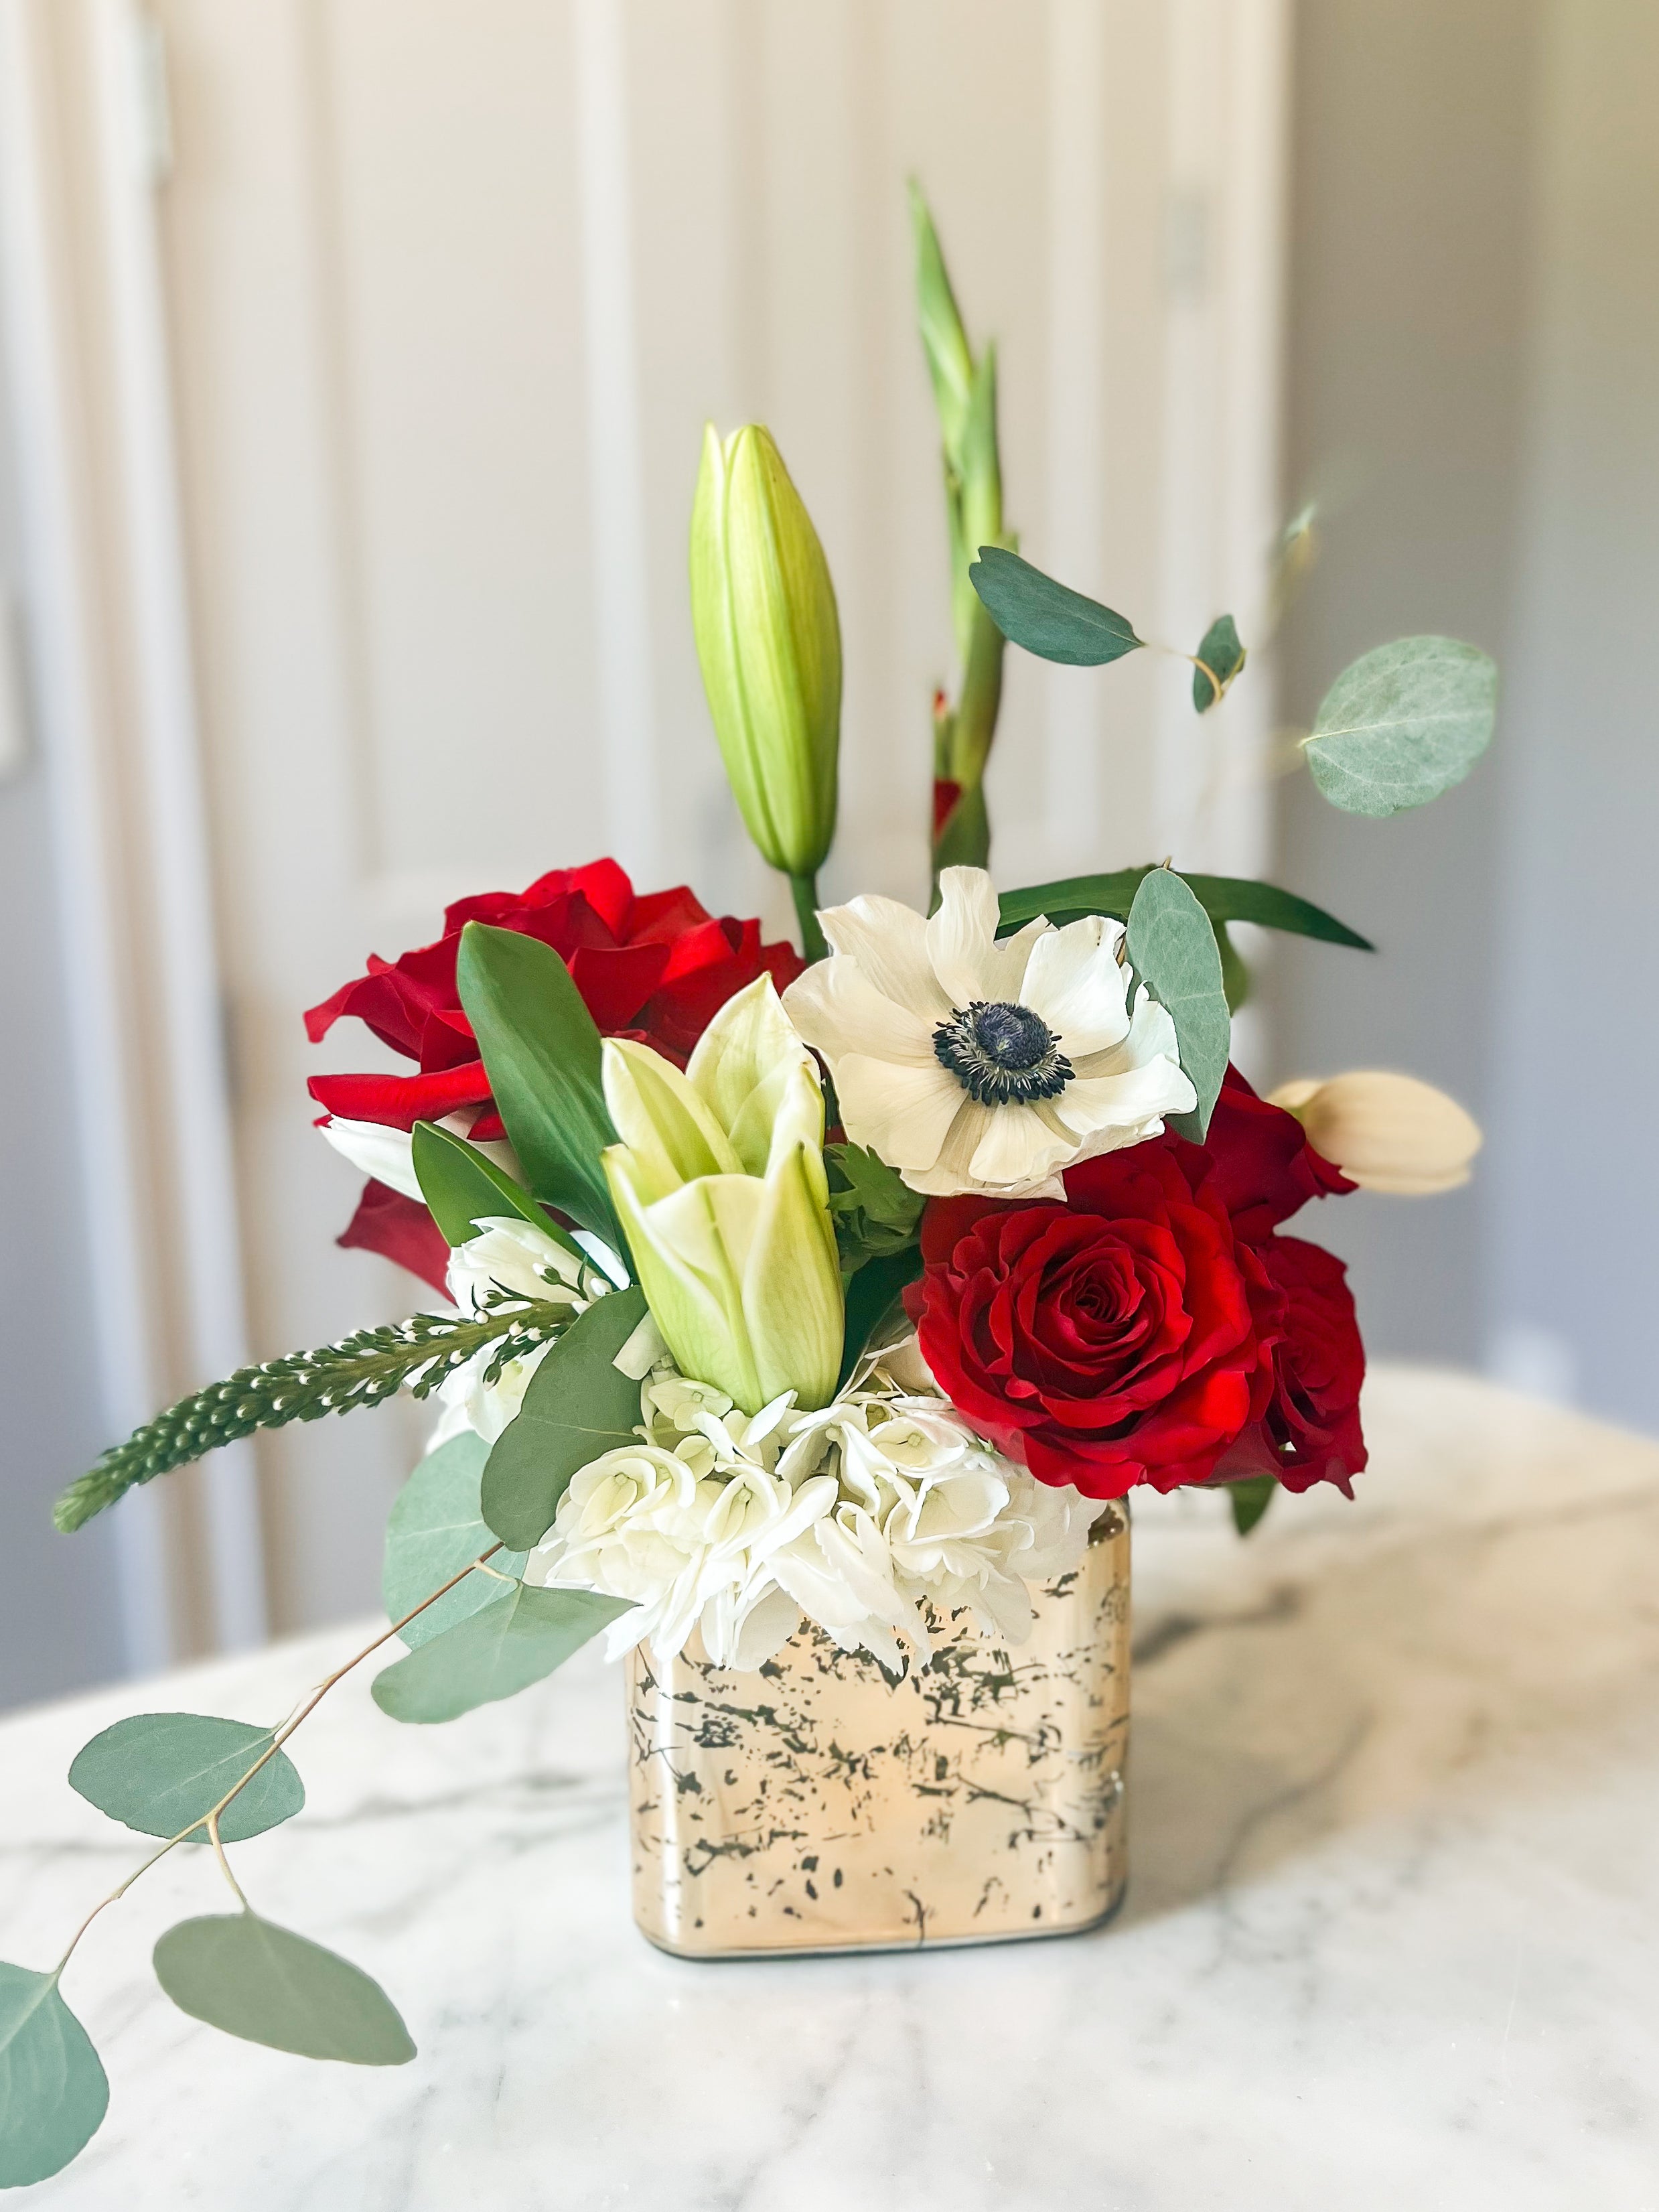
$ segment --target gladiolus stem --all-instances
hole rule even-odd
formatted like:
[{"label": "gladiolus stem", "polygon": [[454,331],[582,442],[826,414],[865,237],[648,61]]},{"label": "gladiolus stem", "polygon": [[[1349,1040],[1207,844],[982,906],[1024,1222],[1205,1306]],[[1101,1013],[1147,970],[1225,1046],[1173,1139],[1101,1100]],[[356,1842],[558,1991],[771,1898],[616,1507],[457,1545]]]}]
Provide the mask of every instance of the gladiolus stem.
[{"label": "gladiolus stem", "polygon": [[823,959],[828,956],[828,946],[817,919],[818,894],[816,874],[791,875],[789,878],[799,925],[804,957],[810,964]]}]

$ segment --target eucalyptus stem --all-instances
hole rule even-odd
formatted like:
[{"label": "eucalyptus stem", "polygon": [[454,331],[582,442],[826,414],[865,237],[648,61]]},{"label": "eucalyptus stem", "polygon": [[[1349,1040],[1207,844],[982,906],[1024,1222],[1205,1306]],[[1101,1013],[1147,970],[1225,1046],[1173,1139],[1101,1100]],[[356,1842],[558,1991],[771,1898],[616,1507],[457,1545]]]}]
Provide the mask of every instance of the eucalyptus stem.
[{"label": "eucalyptus stem", "polygon": [[166,1841],[86,1915],[53,1970],[53,1982],[60,1978],[78,1944],[95,1918],[110,1905],[119,1900],[143,1875],[181,1843],[205,1826],[222,1871],[246,1911],[251,1909],[227,1862],[218,1827],[224,1811],[288,1740],[338,1681],[422,1613],[449,1592],[477,1568],[487,1570],[486,1562],[504,1547],[499,1540],[382,1632],[309,1692],[288,1719],[274,1733],[268,1747],[210,1810]]},{"label": "eucalyptus stem", "polygon": [[829,949],[817,918],[818,895],[816,872],[789,876],[801,936],[803,954],[809,965],[827,957]]}]

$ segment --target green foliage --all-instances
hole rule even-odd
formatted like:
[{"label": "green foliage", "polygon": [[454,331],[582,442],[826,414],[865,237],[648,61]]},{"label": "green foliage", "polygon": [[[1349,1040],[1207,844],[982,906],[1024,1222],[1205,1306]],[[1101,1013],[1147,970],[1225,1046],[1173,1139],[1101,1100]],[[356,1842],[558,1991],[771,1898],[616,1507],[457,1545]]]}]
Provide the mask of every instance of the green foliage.
[{"label": "green foliage", "polygon": [[412,1133],[412,1162],[424,1199],[439,1228],[452,1248],[470,1242],[479,1234],[479,1219],[514,1215],[536,1227],[588,1265],[581,1250],[529,1193],[477,1148],[451,1132],[428,1122],[416,1121]]},{"label": "green foliage", "polygon": [[935,883],[944,869],[951,866],[988,866],[991,832],[982,782],[961,787],[957,798],[933,841],[932,866]]},{"label": "green foliage", "polygon": [[845,1384],[879,1326],[895,1309],[904,1289],[921,1278],[923,1264],[920,1249],[914,1243],[902,1249],[866,1261],[847,1283],[843,1353],[837,1388]]},{"label": "green foliage", "polygon": [[[1361,950],[1375,950],[1369,940],[1311,902],[1270,884],[1252,880],[1194,873],[1183,878],[1214,924],[1241,921]],[[1006,892],[1000,899],[999,935],[1007,935],[1038,915],[1045,915],[1059,927],[1087,915],[1102,914],[1126,921],[1139,884],[1151,871],[1151,864],[1108,873],[1074,877]]]},{"label": "green foliage", "polygon": [[[160,1838],[175,1837],[205,1817],[270,1747],[275,1731],[224,1718],[185,1713],[160,1713],[133,1716],[101,1732],[82,1748],[68,1771],[70,1785],[100,1810],[139,1832]],[[270,1757],[227,1807],[218,1826],[223,1843],[240,1842],[278,1825],[301,1811],[306,1799],[301,1777],[283,1751]],[[203,1826],[197,1840],[210,1840]]]},{"label": "green foliage", "polygon": [[482,1478],[482,1511],[490,1530],[514,1551],[527,1552],[538,1543],[551,1522],[572,1474],[605,1452],[635,1440],[641,1417],[640,1384],[617,1370],[614,1359],[647,1312],[644,1292],[636,1287],[599,1297],[565,1333],[532,1375],[520,1412],[493,1446]]},{"label": "green foliage", "polygon": [[208,1451],[259,1431],[379,1403],[405,1386],[417,1397],[427,1396],[448,1372],[493,1342],[499,1346],[491,1373],[562,1330],[570,1321],[568,1305],[501,1296],[489,1298],[486,1311],[472,1318],[420,1313],[399,1322],[356,1333],[330,1346],[246,1368],[179,1401],[103,1455],[94,1468],[67,1487],[54,1506],[54,1523],[64,1533],[75,1530],[135,1486],[203,1457]]},{"label": "green foliage", "polygon": [[[389,1620],[399,1621],[432,1592],[479,1558],[495,1540],[480,1514],[480,1480],[491,1447],[470,1431],[456,1436],[422,1458],[405,1483],[389,1516],[383,1559],[382,1597]],[[400,1633],[410,1649],[432,1639],[492,1601],[501,1589],[497,1576],[516,1576],[522,1569],[526,1553],[499,1552],[488,1563],[496,1574],[474,1573],[408,1621]]]},{"label": "green foliage", "polygon": [[1224,987],[1230,1013],[1235,1015],[1248,1003],[1251,991],[1251,977],[1249,967],[1237,949],[1225,922],[1212,922],[1222,968]]},{"label": "green foliage", "polygon": [[0,2188],[23,2186],[48,2178],[72,2160],[100,2126],[107,2109],[109,2084],[85,2029],[58,1994],[58,1977],[0,1961]]},{"label": "green foliage", "polygon": [[547,1676],[601,1629],[629,1608],[628,1603],[583,1589],[545,1589],[515,1582],[478,1611],[381,1672],[371,1687],[375,1702],[389,1717],[408,1723],[438,1723],[453,1720],[484,1704],[510,1697]]},{"label": "green foliage", "polygon": [[1007,640],[1046,659],[1072,665],[1102,665],[1114,661],[1142,646],[1127,618],[1048,576],[1015,553],[993,545],[983,545],[969,573],[975,590]]},{"label": "green foliage", "polygon": [[1250,1533],[1267,1510],[1279,1486],[1271,1474],[1231,1480],[1225,1486],[1237,1533],[1242,1537]]},{"label": "green foliage", "polygon": [[416,2056],[416,2048],[398,2013],[377,1983],[342,1957],[246,1910],[236,1913],[191,1918],[166,1931],[154,1948],[154,1966],[164,1991],[181,2010],[234,2036],[305,2057],[374,2066],[402,2064]]},{"label": "green foliage", "polygon": [[827,1145],[823,1152],[830,1188],[830,1206],[834,1219],[843,1279],[853,1274],[872,1258],[890,1255],[915,1243],[926,1199],[906,1186],[898,1173],[868,1150],[849,1143]]},{"label": "green foliage", "polygon": [[1154,869],[1147,874],[1136,892],[1127,922],[1127,950],[1135,970],[1169,1012],[1176,1027],[1182,1066],[1197,1090],[1196,1111],[1170,1118],[1172,1126],[1201,1142],[1224,1077],[1230,1054],[1231,1024],[1218,949],[1209,918],[1185,882],[1170,869]]},{"label": "green foliage", "polygon": [[1491,738],[1496,712],[1497,668],[1491,658],[1471,645],[1434,635],[1400,640],[1363,655],[1340,676],[1322,701],[1305,749],[1310,770],[1322,794],[1341,811],[1382,818],[1434,799],[1467,777]]},{"label": "green foliage", "polygon": [[600,1164],[600,1153],[617,1139],[602,1095],[600,1036],[562,959],[550,947],[529,936],[472,921],[464,928],[458,959],[458,988],[477,1042],[498,1109],[534,1196],[599,1236],[620,1253],[623,1243]]},{"label": "green foliage", "polygon": [[1240,641],[1233,616],[1224,613],[1208,628],[1199,647],[1196,659],[1202,665],[1194,669],[1192,690],[1194,709],[1202,715],[1222,697],[1246,663],[1247,653]]}]

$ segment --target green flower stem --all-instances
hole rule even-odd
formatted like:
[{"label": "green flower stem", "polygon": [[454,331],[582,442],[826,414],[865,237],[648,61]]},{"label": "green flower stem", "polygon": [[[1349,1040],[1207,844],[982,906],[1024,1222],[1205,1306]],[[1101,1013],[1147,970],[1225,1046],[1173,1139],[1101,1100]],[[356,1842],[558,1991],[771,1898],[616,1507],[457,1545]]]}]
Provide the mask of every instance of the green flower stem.
[{"label": "green flower stem", "polygon": [[817,919],[818,894],[816,873],[789,876],[789,879],[799,926],[804,957],[810,964],[827,957],[829,948]]},{"label": "green flower stem", "polygon": [[118,1901],[143,1875],[179,1844],[205,1826],[226,1876],[247,1910],[246,1901],[228,1868],[219,1837],[219,1822],[227,1808],[283,1745],[337,1682],[477,1569],[487,1570],[486,1562],[503,1547],[498,1540],[416,1604],[314,1687],[274,1734],[270,1743],[210,1810],[165,1842],[91,1910],[78,1927],[53,1971],[54,1982],[60,1978],[76,1947],[95,1918],[110,1905]]}]

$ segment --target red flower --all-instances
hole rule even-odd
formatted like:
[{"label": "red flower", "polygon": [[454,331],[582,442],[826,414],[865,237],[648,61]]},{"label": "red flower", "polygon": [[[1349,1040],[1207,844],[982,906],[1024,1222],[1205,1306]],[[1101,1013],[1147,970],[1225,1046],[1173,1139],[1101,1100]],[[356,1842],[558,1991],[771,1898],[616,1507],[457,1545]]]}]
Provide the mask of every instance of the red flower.
[{"label": "red flower", "polygon": [[1200,1148],[1170,1136],[1087,1162],[1066,1174],[1067,1201],[1012,1206],[971,1198],[933,1201],[922,1219],[923,1280],[907,1296],[926,1361],[962,1413],[1042,1480],[1074,1485],[1091,1496],[1118,1496],[1140,1482],[1164,1490],[1208,1479],[1228,1445],[1266,1410],[1271,1386],[1272,1300],[1259,1261],[1237,1241],[1208,1155]]},{"label": "red flower", "polygon": [[1237,1236],[1258,1242],[1315,1197],[1352,1191],[1357,1186],[1309,1145],[1299,1121],[1285,1110],[1259,1097],[1247,1080],[1230,1064],[1206,1133],[1205,1146],[1214,1162],[1214,1188],[1226,1206]]},{"label": "red flower", "polygon": [[[314,1043],[343,1015],[361,1018],[381,1041],[419,1065],[417,1074],[331,1074],[309,1079],[310,1095],[331,1114],[405,1129],[466,1109],[478,1109],[469,1133],[482,1141],[505,1135],[455,981],[460,933],[471,919],[535,937],[560,953],[600,1031],[635,1037],[683,1066],[712,1016],[732,994],[767,971],[783,989],[804,965],[787,944],[763,945],[758,921],[711,917],[685,886],[638,898],[617,863],[602,859],[583,868],[550,871],[520,895],[492,891],[449,906],[441,939],[389,963],[372,956],[368,969],[304,1017]],[[441,1285],[443,1275],[429,1218],[420,1205],[372,1182],[343,1241],[379,1251]]]},{"label": "red flower", "polygon": [[1273,1395],[1262,1419],[1243,1435],[1227,1456],[1225,1477],[1271,1472],[1290,1490],[1300,1492],[1323,1480],[1332,1481],[1351,1496],[1351,1477],[1363,1469],[1368,1460],[1358,1406],[1366,1360],[1343,1263],[1323,1248],[1294,1238],[1271,1235],[1256,1249],[1274,1294],[1279,1335],[1273,1352]]}]

